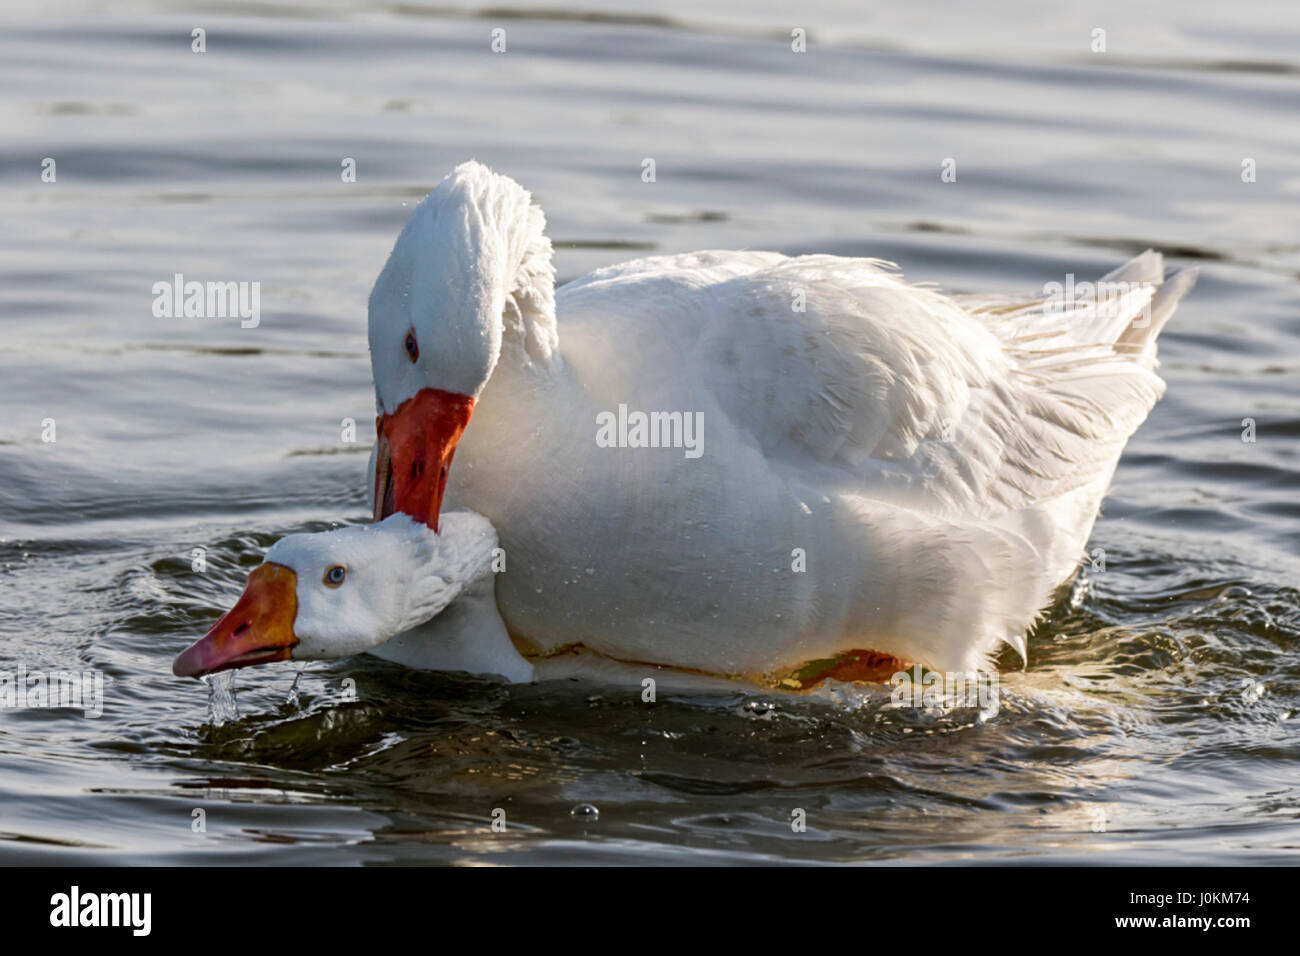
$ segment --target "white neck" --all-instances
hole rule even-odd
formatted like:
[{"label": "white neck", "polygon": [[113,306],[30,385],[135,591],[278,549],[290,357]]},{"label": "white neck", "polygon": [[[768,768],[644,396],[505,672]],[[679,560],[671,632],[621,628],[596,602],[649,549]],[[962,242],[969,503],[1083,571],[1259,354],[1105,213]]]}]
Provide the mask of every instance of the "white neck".
[{"label": "white neck", "polygon": [[444,513],[441,532],[436,535],[402,516],[389,518],[383,525],[392,525],[392,533],[414,537],[425,551],[416,562],[393,562],[411,573],[405,589],[408,600],[400,632],[370,651],[378,656],[415,669],[442,670],[497,675],[518,683],[532,680],[532,666],[515,650],[497,608],[493,564],[499,541],[490,523],[480,515],[468,512]]},{"label": "white neck", "polygon": [[376,656],[414,669],[464,672],[500,676],[512,682],[530,682],[534,677],[533,666],[515,649],[497,609],[494,575],[490,572],[464,588],[454,601],[436,617],[391,639],[370,652]]}]

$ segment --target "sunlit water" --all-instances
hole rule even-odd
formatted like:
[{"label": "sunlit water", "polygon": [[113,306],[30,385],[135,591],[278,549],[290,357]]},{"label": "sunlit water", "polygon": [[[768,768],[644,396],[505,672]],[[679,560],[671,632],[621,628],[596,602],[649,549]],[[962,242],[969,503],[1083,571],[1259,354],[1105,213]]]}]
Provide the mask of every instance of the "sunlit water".
[{"label": "sunlit water", "polygon": [[[1072,860],[1133,863],[1293,861],[1300,844],[1300,280],[1300,15],[1292,4],[1180,3],[1164,14],[1126,4],[907,4],[905,13],[847,2],[783,13],[784,5],[675,3],[652,15],[626,0],[584,3],[591,16],[560,16],[549,3],[487,8],[339,3],[152,5],[6,7],[0,53],[0,669],[101,671],[103,716],[40,707],[0,713],[0,860],[39,862],[610,862]],[[1041,290],[1044,281],[1094,277],[1151,244],[1203,274],[1161,341],[1168,394],[1130,444],[1090,547],[1106,555],[1031,639],[1029,667],[1004,655],[999,711],[895,709],[879,690],[830,686],[809,697],[734,688],[642,699],[638,689],[571,680],[510,688],[484,680],[405,671],[369,658],[306,666],[277,665],[239,673],[239,714],[211,720],[203,685],[170,676],[170,659],[227,608],[262,551],[281,534],[366,519],[363,475],[373,411],[364,323],[367,292],[412,204],[454,164],[473,155],[518,178],[545,206],[563,279],[638,254],[713,247],[881,256],[953,291]],[[262,321],[154,318],[152,285],[179,272],[192,279],[262,282]],[[207,53],[190,52],[192,28],[207,29]],[[808,52],[791,52],[791,29],[807,30]],[[495,27],[506,29],[507,53],[490,52]],[[43,158],[56,159],[57,181],[41,182]],[[343,159],[356,160],[357,183],[341,181]],[[956,160],[957,182],[940,182],[944,159]],[[1091,52],[1095,28],[1106,29],[1106,53]],[[656,182],[642,182],[643,159],[656,160]]]}]

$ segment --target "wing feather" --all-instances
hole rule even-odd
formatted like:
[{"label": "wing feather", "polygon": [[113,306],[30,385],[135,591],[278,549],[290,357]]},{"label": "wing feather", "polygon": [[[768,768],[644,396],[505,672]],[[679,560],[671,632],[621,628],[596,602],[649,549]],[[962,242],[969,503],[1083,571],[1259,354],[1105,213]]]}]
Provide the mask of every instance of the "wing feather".
[{"label": "wing feather", "polygon": [[1143,282],[1104,302],[1062,309],[1037,300],[953,298],[906,283],[885,263],[823,255],[784,259],[709,285],[712,304],[691,355],[692,366],[736,427],[746,432],[764,456],[797,468],[814,461],[837,467],[847,490],[934,513],[986,518],[1030,508],[1108,477],[1126,441],[1164,391],[1147,342],[1122,342],[1150,311],[1159,289],[1159,255],[1151,252],[1109,275]]}]

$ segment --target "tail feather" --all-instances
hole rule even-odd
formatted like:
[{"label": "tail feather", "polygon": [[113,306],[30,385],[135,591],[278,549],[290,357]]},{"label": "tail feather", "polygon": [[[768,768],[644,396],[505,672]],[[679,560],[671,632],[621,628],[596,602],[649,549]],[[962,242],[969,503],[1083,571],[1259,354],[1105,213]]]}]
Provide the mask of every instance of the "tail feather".
[{"label": "tail feather", "polygon": [[1102,358],[1117,355],[1148,370],[1155,367],[1155,341],[1181,299],[1195,283],[1198,269],[1183,269],[1165,278],[1162,254],[1149,249],[1093,282],[1093,295],[1074,299],[1056,297],[1034,300],[973,296],[956,297],[971,313],[983,317],[1009,348],[1022,352],[1029,365],[1087,355]]},{"label": "tail feather", "polygon": [[1160,333],[1174,312],[1179,302],[1194,285],[1200,272],[1196,267],[1179,270],[1161,281],[1148,307],[1120,335],[1115,344],[1118,351],[1132,350],[1135,361],[1147,367],[1154,365],[1156,341]]},{"label": "tail feather", "polygon": [[1161,253],[1152,249],[1147,250],[1102,277],[1101,281],[1112,282],[1147,283],[1158,286],[1164,278],[1163,257]]}]

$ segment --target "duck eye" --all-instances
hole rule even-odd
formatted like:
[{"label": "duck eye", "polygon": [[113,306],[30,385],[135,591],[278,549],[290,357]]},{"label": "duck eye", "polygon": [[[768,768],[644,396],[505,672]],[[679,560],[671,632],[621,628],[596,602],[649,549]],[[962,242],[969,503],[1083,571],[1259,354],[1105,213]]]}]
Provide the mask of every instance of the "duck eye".
[{"label": "duck eye", "polygon": [[405,349],[411,361],[414,362],[418,359],[419,353],[418,345],[413,331],[408,331],[405,341]]},{"label": "duck eye", "polygon": [[346,577],[346,568],[341,565],[335,565],[327,569],[323,577],[323,582],[327,587],[336,588],[340,586],[344,581]]}]

